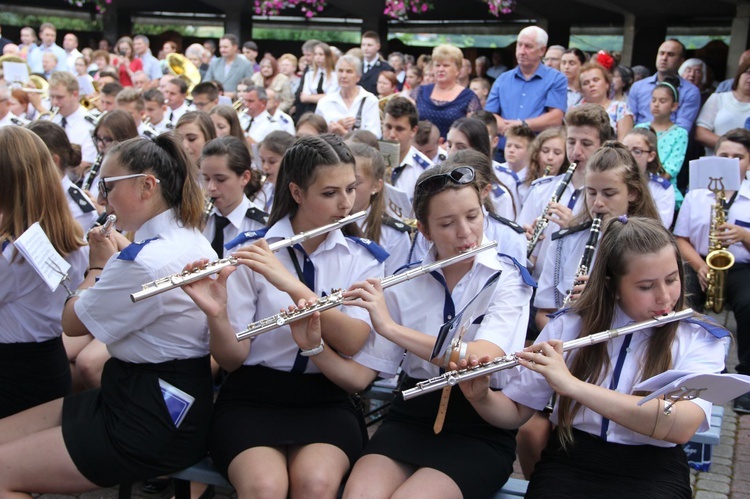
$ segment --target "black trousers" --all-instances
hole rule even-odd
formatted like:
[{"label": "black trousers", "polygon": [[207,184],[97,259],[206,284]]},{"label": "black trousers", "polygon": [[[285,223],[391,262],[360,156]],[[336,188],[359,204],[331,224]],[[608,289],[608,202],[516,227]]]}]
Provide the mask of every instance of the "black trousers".
[{"label": "black trousers", "polygon": [[[726,304],[733,312],[737,325],[737,332],[736,337],[739,363],[736,367],[737,373],[750,375],[750,284],[750,263],[736,263],[726,272],[725,281],[725,294]],[[685,265],[686,285],[688,305],[695,310],[702,311],[705,300],[705,292],[702,291],[695,271],[686,263]]]}]

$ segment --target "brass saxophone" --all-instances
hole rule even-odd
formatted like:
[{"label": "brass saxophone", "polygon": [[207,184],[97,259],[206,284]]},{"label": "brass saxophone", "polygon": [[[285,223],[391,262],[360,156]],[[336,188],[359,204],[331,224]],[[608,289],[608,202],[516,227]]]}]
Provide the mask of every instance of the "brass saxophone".
[{"label": "brass saxophone", "polygon": [[734,255],[728,251],[718,238],[720,226],[726,222],[726,216],[724,208],[725,202],[725,193],[722,178],[711,178],[708,187],[715,195],[715,201],[709,236],[709,246],[706,261],[708,268],[705,308],[718,313],[723,310],[724,302],[725,272],[734,265],[735,259]]}]

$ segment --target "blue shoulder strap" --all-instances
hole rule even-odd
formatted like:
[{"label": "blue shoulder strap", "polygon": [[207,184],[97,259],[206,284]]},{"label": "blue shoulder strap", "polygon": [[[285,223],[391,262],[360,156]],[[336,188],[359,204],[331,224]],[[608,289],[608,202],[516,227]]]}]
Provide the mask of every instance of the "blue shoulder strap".
[{"label": "blue shoulder strap", "polygon": [[522,279],[524,283],[532,287],[536,288],[537,284],[525,266],[519,263],[516,259],[509,255],[501,253],[498,253],[499,256],[503,256],[509,258],[519,270],[521,274]]},{"label": "blue shoulder strap", "polygon": [[506,167],[499,165],[495,167],[497,171],[498,171],[511,175],[517,183],[519,180],[519,178],[516,172]]},{"label": "blue shoulder strap", "polygon": [[685,319],[685,322],[692,324],[698,325],[717,338],[723,338],[729,336],[729,331],[720,325],[711,317],[704,315],[700,315],[692,318]]},{"label": "blue shoulder strap", "polygon": [[670,182],[662,177],[657,175],[653,173],[649,173],[649,180],[658,184],[663,188],[665,189],[670,188],[672,187]]},{"label": "blue shoulder strap", "polygon": [[259,239],[264,237],[268,230],[268,228],[265,228],[254,231],[250,231],[244,232],[240,234],[236,237],[223,246],[228,250],[235,247],[240,245],[248,241]]},{"label": "blue shoulder strap", "polygon": [[378,262],[382,263],[390,256],[388,252],[376,243],[368,239],[361,238],[352,236],[346,236],[347,238],[352,240],[364,247],[378,260]]},{"label": "blue shoulder strap", "polygon": [[0,251],[4,251],[10,243],[10,240],[6,240],[4,241],[3,241],[1,250]]},{"label": "blue shoulder strap", "polygon": [[156,237],[136,243],[132,243],[122,250],[116,259],[130,261],[134,261],[140,252],[146,245],[152,241],[156,240],[159,237]]},{"label": "blue shoulder strap", "polygon": [[421,168],[426,169],[431,166],[430,163],[417,154],[413,154],[413,159]]}]

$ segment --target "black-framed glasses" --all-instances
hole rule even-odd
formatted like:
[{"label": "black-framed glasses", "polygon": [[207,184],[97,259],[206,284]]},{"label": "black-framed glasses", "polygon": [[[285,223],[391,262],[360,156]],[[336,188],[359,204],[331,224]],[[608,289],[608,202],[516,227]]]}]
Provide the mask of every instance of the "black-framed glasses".
[{"label": "black-framed glasses", "polygon": [[650,149],[632,148],[633,149],[629,149],[629,150],[634,157],[639,158],[642,154],[647,153],[652,151]]},{"label": "black-framed glasses", "polygon": [[468,166],[460,166],[448,172],[435,174],[422,180],[417,184],[417,188],[421,189],[429,193],[434,192],[445,186],[448,181],[451,181],[456,184],[467,184],[473,181],[475,177],[475,172],[473,168]]},{"label": "black-framed glasses", "polygon": [[[109,192],[107,185],[122,180],[133,178],[143,177],[147,177],[149,175],[142,173],[137,174],[132,174],[128,175],[105,178],[100,179],[98,183],[99,192],[103,199],[107,199]],[[161,183],[159,179],[155,179],[157,183]]]},{"label": "black-framed glasses", "polygon": [[96,143],[107,146],[115,142],[115,139],[111,137],[103,137],[96,135],[95,134],[92,138]]}]

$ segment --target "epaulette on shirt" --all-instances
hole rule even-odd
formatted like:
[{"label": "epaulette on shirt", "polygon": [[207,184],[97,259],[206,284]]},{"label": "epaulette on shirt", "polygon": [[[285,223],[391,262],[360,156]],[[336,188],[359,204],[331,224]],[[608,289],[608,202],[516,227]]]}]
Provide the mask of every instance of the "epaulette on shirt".
[{"label": "epaulette on shirt", "polygon": [[588,221],[584,223],[576,226],[562,229],[552,234],[552,239],[553,241],[574,233],[589,229],[592,224],[592,221]]},{"label": "epaulette on shirt", "polygon": [[658,184],[659,184],[662,188],[667,189],[672,187],[671,182],[660,176],[653,173],[649,173],[649,180]]},{"label": "epaulette on shirt", "polygon": [[555,177],[553,176],[546,176],[535,179],[531,183],[531,187],[538,185],[544,184],[552,181]]},{"label": "epaulette on shirt", "polygon": [[509,227],[515,231],[520,234],[525,232],[521,226],[515,222],[507,219],[496,214],[490,212],[489,215],[490,217],[500,223]]},{"label": "epaulette on shirt", "polygon": [[250,219],[254,221],[258,222],[264,225],[268,222],[269,214],[255,207],[250,207],[246,212],[245,216]]},{"label": "epaulette on shirt", "polygon": [[497,198],[498,198],[508,192],[504,188],[498,184],[492,186],[492,194]]},{"label": "epaulette on shirt", "polygon": [[395,229],[400,232],[408,233],[411,234],[415,229],[411,226],[398,219],[387,214],[383,214],[382,220],[382,224]]},{"label": "epaulette on shirt", "polygon": [[289,121],[284,115],[280,115],[279,118],[279,120],[285,124],[288,124],[289,122]]},{"label": "epaulette on shirt", "polygon": [[516,172],[506,167],[499,165],[498,165],[494,167],[497,171],[511,175],[517,183],[520,180]]},{"label": "epaulette on shirt", "polygon": [[390,256],[388,252],[376,243],[368,239],[351,236],[345,236],[349,239],[354,241],[368,250],[378,261],[378,262],[382,263]]},{"label": "epaulette on shirt", "polygon": [[683,320],[688,323],[698,325],[717,338],[722,338],[726,337],[730,334],[728,330],[723,327],[710,317],[705,315],[695,315],[694,317]]},{"label": "epaulette on shirt", "polygon": [[264,237],[268,230],[268,228],[264,228],[254,231],[247,231],[240,234],[236,237],[223,246],[228,250],[249,241],[253,241]]},{"label": "epaulette on shirt", "polygon": [[136,257],[147,244],[157,239],[157,237],[153,237],[155,238],[147,239],[141,242],[137,242],[132,243],[122,250],[116,259],[122,260],[129,261],[135,261]]},{"label": "epaulette on shirt", "polygon": [[73,186],[68,189],[69,196],[75,201],[82,211],[84,213],[88,213],[93,211],[96,209],[90,201],[80,190]]},{"label": "epaulette on shirt", "polygon": [[422,168],[425,169],[429,168],[431,166],[430,162],[421,157],[419,154],[414,154],[413,157],[414,162]]}]

